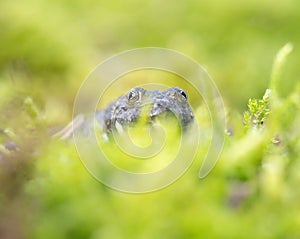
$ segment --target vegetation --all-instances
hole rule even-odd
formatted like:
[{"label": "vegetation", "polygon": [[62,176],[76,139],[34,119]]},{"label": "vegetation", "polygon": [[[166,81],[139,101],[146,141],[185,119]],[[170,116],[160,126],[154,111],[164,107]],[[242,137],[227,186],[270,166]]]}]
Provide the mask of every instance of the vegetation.
[{"label": "vegetation", "polygon": [[[242,3],[235,0],[221,1],[183,1],[175,4],[171,2],[130,0],[126,4],[121,1],[46,1],[28,0],[21,2],[2,0],[0,6],[0,163],[0,238],[222,238],[299,238],[300,185],[300,136],[299,132],[300,116],[300,88],[298,78],[298,64],[300,56],[297,43],[300,39],[298,27],[300,6],[298,2],[293,0],[279,2],[261,1],[256,0]],[[209,143],[210,118],[205,105],[188,85],[187,92],[204,136],[202,144],[192,165],[182,177],[170,186],[152,193],[140,194],[131,194],[115,191],[100,183],[91,176],[80,161],[74,143],[52,139],[48,136],[71,119],[73,102],[80,84],[96,64],[108,57],[121,51],[144,46],[168,47],[185,53],[204,65],[213,77],[223,97],[226,108],[228,133],[222,154],[216,166],[206,178],[199,180],[198,173]],[[133,74],[131,81],[120,79],[106,99],[106,103],[123,92],[130,82],[133,86],[137,79],[152,79],[148,71]],[[181,85],[181,78],[169,76],[172,83]],[[152,77],[167,77],[160,73],[153,73]]]}]

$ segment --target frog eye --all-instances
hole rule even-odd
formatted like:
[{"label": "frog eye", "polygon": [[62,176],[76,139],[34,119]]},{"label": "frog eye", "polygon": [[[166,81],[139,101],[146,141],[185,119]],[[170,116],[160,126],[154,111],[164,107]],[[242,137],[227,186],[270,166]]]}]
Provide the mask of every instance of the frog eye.
[{"label": "frog eye", "polygon": [[127,95],[127,98],[129,103],[133,103],[139,100],[140,96],[139,92],[136,90],[135,89],[131,90]]},{"label": "frog eye", "polygon": [[167,93],[170,98],[172,98],[176,99],[180,101],[183,100],[187,100],[187,96],[186,92],[179,88],[179,87],[176,87],[169,89],[168,93]]},{"label": "frog eye", "polygon": [[180,89],[179,88],[179,93],[186,99],[187,99],[187,95],[186,95],[185,91],[184,91]]}]

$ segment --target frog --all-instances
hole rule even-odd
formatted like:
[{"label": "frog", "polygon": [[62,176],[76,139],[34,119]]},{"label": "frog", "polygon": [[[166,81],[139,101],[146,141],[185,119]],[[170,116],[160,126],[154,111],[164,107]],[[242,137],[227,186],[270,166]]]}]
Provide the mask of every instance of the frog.
[{"label": "frog", "polygon": [[102,132],[105,139],[108,139],[109,135],[114,131],[121,132],[127,127],[132,126],[138,121],[145,107],[149,108],[147,117],[150,124],[154,123],[157,117],[164,117],[170,115],[174,115],[178,120],[183,129],[186,129],[194,120],[194,114],[188,100],[187,92],[176,86],[163,91],[159,90],[148,90],[141,87],[136,87],[132,89],[112,102],[104,109],[97,110],[94,115],[87,116],[81,115],[77,115],[72,122],[54,136],[63,139],[69,139],[73,134],[74,130],[79,130],[86,135],[91,133],[95,122],[98,129]]},{"label": "frog", "polygon": [[[194,114],[188,100],[188,97],[185,91],[178,87],[173,87],[163,91],[159,90],[148,90],[141,87],[135,87],[125,94],[113,101],[104,109],[100,109],[89,115],[79,114],[71,122],[56,133],[50,133],[51,138],[58,138],[62,140],[67,140],[71,139],[75,130],[77,130],[85,137],[89,138],[94,131],[94,125],[101,133],[103,138],[108,141],[113,131],[120,133],[127,127],[134,126],[136,122],[140,119],[144,108],[149,108],[146,115],[149,124],[155,124],[157,117],[166,117],[169,115],[174,115],[184,130],[190,126],[194,120]],[[0,134],[7,140],[6,144],[0,146],[6,153],[0,152],[0,160],[7,158],[7,153],[12,152],[21,151],[20,147],[7,135],[6,131],[0,129]]]}]

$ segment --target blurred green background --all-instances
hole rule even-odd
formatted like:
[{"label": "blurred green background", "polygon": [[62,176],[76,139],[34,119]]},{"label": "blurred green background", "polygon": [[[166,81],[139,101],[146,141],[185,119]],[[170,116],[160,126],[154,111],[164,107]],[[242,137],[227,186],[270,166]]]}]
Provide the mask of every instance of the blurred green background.
[{"label": "blurred green background", "polygon": [[[261,98],[269,83],[273,60],[278,50],[287,42],[294,43],[294,49],[284,69],[279,93],[284,97],[290,95],[298,81],[300,56],[299,43],[300,2],[295,0],[277,1],[264,0],[242,1],[233,0],[219,1],[215,0],[205,1],[144,1],[132,0],[126,1],[72,0],[32,0],[18,1],[0,0],[0,130],[10,128],[20,135],[48,126],[63,125],[71,119],[73,100],[81,83],[97,64],[116,53],[134,48],[152,46],[170,48],[188,55],[204,66],[216,83],[223,97],[232,131],[242,130],[242,114],[246,107],[249,98]],[[201,163],[196,161],[185,176],[169,187],[158,192],[141,195],[124,194],[109,189],[95,181],[85,170],[72,146],[51,141],[43,150],[36,150],[43,141],[33,137],[26,141],[25,148],[30,150],[11,158],[11,162],[0,164],[0,238],[300,238],[300,193],[299,189],[300,178],[296,173],[299,166],[297,136],[293,142],[291,155],[275,149],[275,170],[265,173],[260,161],[271,159],[263,156],[267,147],[265,141],[254,145],[252,138],[246,140],[244,154],[232,157],[243,158],[237,166],[229,167],[225,159],[231,158],[231,152],[206,180],[196,178]],[[24,99],[28,96],[32,98],[37,109],[33,121],[24,110]],[[237,142],[228,142],[229,153],[232,144],[240,144],[237,138]],[[289,132],[297,131],[298,120]],[[287,164],[290,168],[288,174],[283,173]],[[270,189],[269,180],[275,188]],[[283,158],[285,163],[278,163]]]}]

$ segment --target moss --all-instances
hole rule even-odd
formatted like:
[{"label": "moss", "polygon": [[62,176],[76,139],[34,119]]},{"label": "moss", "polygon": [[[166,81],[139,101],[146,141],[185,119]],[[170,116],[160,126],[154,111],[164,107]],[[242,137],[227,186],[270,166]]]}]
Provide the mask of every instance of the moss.
[{"label": "moss", "polygon": [[[272,59],[280,45],[287,40],[299,42],[299,22],[298,3],[290,0],[274,4],[257,0],[245,3],[233,0],[221,3],[217,1],[181,1],[176,6],[171,2],[162,3],[158,1],[144,2],[132,0],[125,4],[120,1],[72,1],[42,1],[30,0],[22,2],[3,0],[0,4],[1,44],[0,61],[0,200],[0,237],[37,238],[254,238],[299,238],[300,156],[300,141],[299,126],[300,122],[299,51],[295,50],[287,62],[287,57],[293,48],[291,44],[286,45],[278,52],[271,70]],[[216,166],[206,178],[199,180],[198,175],[199,169],[209,147],[211,134],[209,113],[191,86],[187,86],[190,98],[201,131],[200,145],[193,163],[187,172],[170,186],[152,193],[140,194],[129,194],[115,191],[100,183],[92,177],[81,162],[73,143],[49,139],[46,133],[52,126],[71,118],[72,104],[75,93],[88,71],[105,58],[122,50],[152,45],[163,47],[170,47],[192,56],[205,65],[214,77],[226,104],[230,127],[222,154]],[[116,164],[124,169],[146,172],[168,165],[172,150],[178,148],[178,131],[172,131],[175,125],[166,123],[171,136],[168,140],[169,150],[154,162],[150,161],[145,164],[137,160],[125,161],[114,142],[106,142],[105,146],[109,154],[116,159]],[[152,141],[140,135],[145,134],[145,129],[137,127],[131,133],[142,147]],[[12,153],[4,146],[9,139],[17,143],[20,149]],[[149,72],[139,74],[132,82],[143,83],[143,76],[146,80]],[[183,86],[179,78],[170,76],[166,82]],[[119,85],[118,92],[127,87],[126,82]],[[64,119],[54,119],[58,116]]]}]

